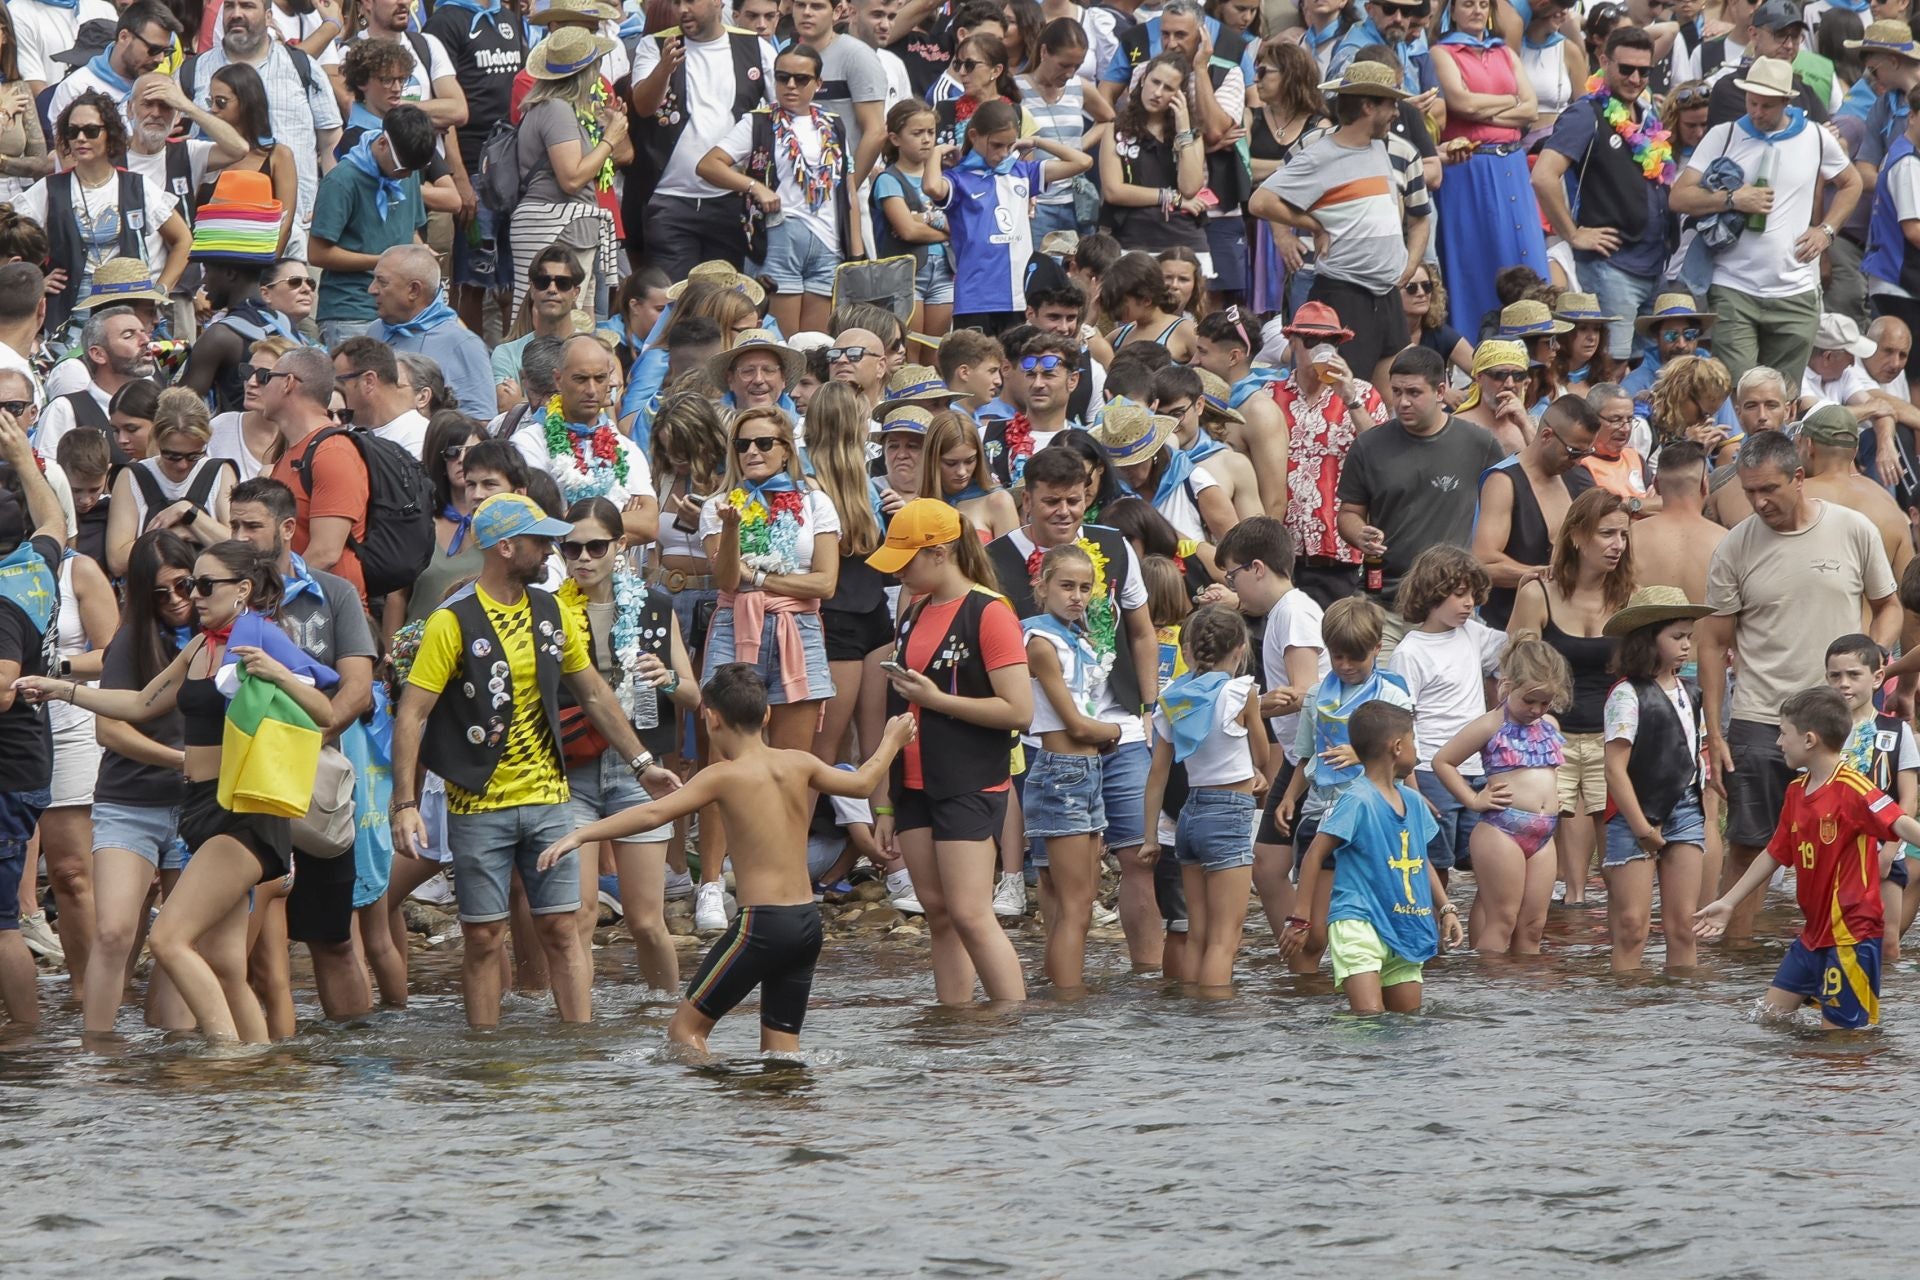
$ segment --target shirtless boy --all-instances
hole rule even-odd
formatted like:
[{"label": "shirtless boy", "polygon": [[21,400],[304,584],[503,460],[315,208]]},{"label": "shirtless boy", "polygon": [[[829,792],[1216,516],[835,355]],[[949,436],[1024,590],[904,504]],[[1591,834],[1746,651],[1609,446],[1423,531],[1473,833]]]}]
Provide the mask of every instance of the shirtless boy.
[{"label": "shirtless boy", "polygon": [[768,715],[766,686],[751,664],[730,663],[718,667],[703,689],[702,713],[716,760],[676,792],[575,830],[542,852],[538,865],[543,871],[571,850],[661,827],[708,804],[717,804],[728,833],[740,912],[703,961],[669,1024],[668,1039],[704,1053],[713,1026],[757,986],[761,988],[761,1049],[768,1052],[796,1053],[823,933],[807,864],[807,832],[815,794],[863,798],[873,794],[897,751],[915,736],[912,716],[893,717],[878,748],[857,771],[835,769],[808,752],[773,749],[761,737]]},{"label": "shirtless boy", "polygon": [[1707,468],[1704,447],[1693,441],[1678,441],[1667,445],[1661,452],[1655,488],[1662,502],[1660,511],[1632,523],[1629,533],[1638,586],[1669,585],[1683,590],[1693,603],[1705,603],[1707,567],[1727,529],[1705,515]]}]

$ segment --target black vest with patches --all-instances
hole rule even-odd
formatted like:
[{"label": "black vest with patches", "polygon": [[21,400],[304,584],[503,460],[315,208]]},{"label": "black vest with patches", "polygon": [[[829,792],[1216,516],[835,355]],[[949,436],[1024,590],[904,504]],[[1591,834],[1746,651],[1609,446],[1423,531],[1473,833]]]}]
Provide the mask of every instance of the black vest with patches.
[{"label": "black vest with patches", "polygon": [[[505,649],[474,589],[470,587],[441,607],[452,612],[460,627],[461,647],[459,664],[429,715],[419,753],[426,766],[463,790],[477,795],[484,794],[501,756],[517,709],[514,685]],[[564,625],[559,604],[549,592],[531,588],[527,592],[540,714],[545,716],[556,771],[564,777],[564,765],[559,756],[559,717]]]},{"label": "black vest with patches", "polygon": [[[638,193],[642,206],[664,172],[692,116],[687,105],[688,86],[685,63],[671,74],[667,91],[655,113],[649,116],[633,115],[631,131],[636,151],[635,164],[629,172],[627,190]],[[733,61],[733,91],[727,114],[737,119],[768,100],[769,89],[765,82],[759,37],[744,29],[727,27],[725,31]],[[681,37],[680,27],[672,27],[655,34],[659,42]]]},{"label": "black vest with patches", "polygon": [[[1116,657],[1108,679],[1108,688],[1119,705],[1135,713],[1145,709],[1120,600],[1121,588],[1127,572],[1129,548],[1123,534],[1112,528],[1088,524],[1081,527],[1080,537],[1094,544],[1106,559],[1106,588],[1116,616]],[[1042,612],[1032,590],[1032,572],[1010,534],[995,540],[986,548],[999,585],[1018,617],[1024,619]]]},{"label": "black vest with patches", "polygon": [[[1699,776],[1699,756],[1689,751],[1686,730],[1675,706],[1655,680],[1635,680],[1630,682],[1638,700],[1638,726],[1627,764],[1627,773],[1646,820],[1656,826],[1663,824],[1692,789],[1696,789]],[[1689,690],[1696,743],[1703,740],[1702,712],[1699,701]]]},{"label": "black vest with patches", "polygon": [[[65,268],[68,282],[59,293],[48,297],[44,330],[49,335],[57,334],[73,313],[85,268],[87,250],[78,228],[72,169],[47,178],[47,227],[50,268]],[[116,255],[145,261],[144,236],[148,229],[144,197],[144,178],[121,168],[116,174],[120,225]]]},{"label": "black vest with patches", "polygon": [[[989,728],[921,707],[919,711],[918,737],[924,794],[937,799],[973,794],[1009,781],[1010,756],[1015,736],[1007,730]],[[980,625],[984,612],[997,597],[976,588],[964,597],[923,671],[941,690],[963,698],[990,698],[996,696],[981,654]],[[925,609],[925,600],[911,608],[899,627],[897,653],[903,661],[909,638]],[[897,755],[891,769],[893,794],[904,789],[904,758]],[[888,695],[888,715],[898,715],[909,709],[904,699],[891,688]]]},{"label": "black vest with patches", "polygon": [[[775,152],[775,133],[771,108],[761,107],[751,113],[751,139],[745,172],[750,179],[774,190],[780,186],[779,159]],[[823,112],[841,156],[840,171],[834,182],[833,200],[839,243],[834,246],[845,258],[849,257],[849,231],[852,226],[850,202],[852,159],[844,124],[838,116]],[[749,258],[758,261],[766,258],[768,233],[764,214],[750,196],[742,195]]]}]

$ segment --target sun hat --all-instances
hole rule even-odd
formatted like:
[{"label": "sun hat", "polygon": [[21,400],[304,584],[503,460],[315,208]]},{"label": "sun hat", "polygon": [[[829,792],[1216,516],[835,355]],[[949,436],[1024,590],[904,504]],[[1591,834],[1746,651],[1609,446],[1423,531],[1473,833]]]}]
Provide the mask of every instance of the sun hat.
[{"label": "sun hat", "polygon": [[754,279],[743,274],[729,262],[715,260],[701,263],[690,269],[686,278],[669,286],[665,292],[670,301],[677,301],[691,284],[698,282],[711,283],[743,292],[756,307],[764,305],[766,297],[764,288]]},{"label": "sun hat", "polygon": [[1203,390],[1202,417],[1244,424],[1246,419],[1230,405],[1232,388],[1224,379],[1204,369],[1193,366],[1200,375]]},{"label": "sun hat", "polygon": [[1861,432],[1861,424],[1850,409],[1840,405],[1830,403],[1822,405],[1806,416],[1800,427],[1799,435],[1815,445],[1854,448],[1858,445]]},{"label": "sun hat", "polygon": [[1150,461],[1161,451],[1177,425],[1175,418],[1154,413],[1145,406],[1130,402],[1116,401],[1109,404],[1090,433],[1115,466],[1128,466]]},{"label": "sun hat", "polygon": [[943,499],[919,498],[904,504],[889,520],[884,544],[866,558],[867,565],[882,573],[895,574],[903,570],[920,549],[955,542],[963,535],[957,510]]},{"label": "sun hat", "polygon": [[493,547],[505,539],[523,536],[555,538],[568,536],[574,527],[569,522],[552,518],[532,499],[524,495],[505,493],[493,495],[482,502],[472,515],[472,531],[477,544],[483,549]]},{"label": "sun hat", "polygon": [[582,72],[617,47],[617,41],[574,27],[562,27],[549,35],[535,46],[528,58],[526,69],[531,78],[542,80],[561,80]]},{"label": "sun hat", "polygon": [[1503,339],[1538,337],[1562,334],[1572,331],[1573,325],[1563,320],[1557,320],[1546,303],[1532,299],[1524,299],[1501,309],[1495,337]]},{"label": "sun hat", "polygon": [[1702,322],[1699,326],[1703,332],[1711,327],[1716,318],[1715,313],[1699,310],[1693,297],[1685,293],[1675,292],[1657,295],[1650,314],[1637,317],[1634,322],[1636,330],[1644,336],[1667,320],[1694,319]]},{"label": "sun hat", "polygon": [[[1743,78],[1734,80],[1734,87],[1744,92],[1768,97],[1789,98],[1793,97],[1793,75],[1790,63],[1782,59],[1758,58],[1748,67]],[[1758,25],[1757,13],[1754,24]]]},{"label": "sun hat", "polygon": [[1459,406],[1460,410],[1468,410],[1477,406],[1483,398],[1478,378],[1496,368],[1532,368],[1532,363],[1522,342],[1515,340],[1486,339],[1475,348],[1471,368],[1473,384]]},{"label": "sun hat", "polygon": [[1398,74],[1393,69],[1377,63],[1361,61],[1350,62],[1340,76],[1317,85],[1324,94],[1402,99],[1411,96],[1400,86]]},{"label": "sun hat", "polygon": [[1283,324],[1281,331],[1285,336],[1322,339],[1337,345],[1351,340],[1354,336],[1352,331],[1343,325],[1337,312],[1329,304],[1309,300],[1296,310],[1290,322]]},{"label": "sun hat", "polygon": [[1835,313],[1823,313],[1819,317],[1812,348],[1817,351],[1845,350],[1859,359],[1871,358],[1878,351],[1878,344],[1863,336],[1856,321],[1847,315]]},{"label": "sun hat", "polygon": [[937,370],[929,366],[917,364],[904,364],[889,376],[883,402],[887,404],[918,404],[943,408],[963,395],[945,386]]},{"label": "sun hat", "polygon": [[1079,234],[1074,231],[1054,231],[1046,234],[1041,241],[1040,249],[1042,253],[1049,256],[1062,257],[1074,254],[1077,250],[1079,243]]},{"label": "sun hat", "polygon": [[870,430],[870,435],[877,438],[889,434],[900,432],[924,436],[930,427],[932,414],[924,405],[913,403],[902,403],[897,405],[882,405],[880,425]]},{"label": "sun hat", "polygon": [[172,300],[157,288],[146,264],[138,259],[127,257],[116,257],[109,260],[96,269],[86,302],[89,307],[97,308],[143,300],[163,304]]},{"label": "sun hat", "polygon": [[1673,586],[1656,585],[1638,588],[1632,594],[1627,605],[1609,617],[1602,628],[1605,637],[1620,637],[1646,626],[1684,619],[1697,619],[1714,613],[1711,607],[1693,604],[1682,589]]},{"label": "sun hat", "polygon": [[1620,317],[1605,313],[1596,294],[1587,293],[1563,292],[1558,299],[1558,309],[1552,313],[1559,320],[1575,323],[1610,323],[1618,321]]},{"label": "sun hat", "polygon": [[229,171],[219,175],[211,200],[196,213],[192,234],[190,261],[270,266],[277,260],[284,205],[273,197],[271,177],[266,173]]},{"label": "sun hat", "polygon": [[563,22],[572,21],[592,24],[620,21],[622,15],[619,7],[608,0],[554,0],[550,4],[529,14],[527,19],[535,25],[551,27]]},{"label": "sun hat", "polygon": [[831,347],[833,343],[832,336],[818,331],[802,331],[788,336],[787,345],[804,355],[810,354],[814,351]]},{"label": "sun hat", "polygon": [[1866,28],[1862,39],[1842,41],[1847,50],[1891,53],[1920,62],[1920,45],[1916,45],[1910,25],[1897,20],[1872,21]]},{"label": "sun hat", "polygon": [[735,361],[743,355],[758,351],[774,354],[781,363],[785,383],[790,386],[799,380],[806,368],[806,357],[780,342],[773,332],[762,328],[743,332],[732,348],[715,354],[707,363],[708,376],[718,385],[725,386]]}]

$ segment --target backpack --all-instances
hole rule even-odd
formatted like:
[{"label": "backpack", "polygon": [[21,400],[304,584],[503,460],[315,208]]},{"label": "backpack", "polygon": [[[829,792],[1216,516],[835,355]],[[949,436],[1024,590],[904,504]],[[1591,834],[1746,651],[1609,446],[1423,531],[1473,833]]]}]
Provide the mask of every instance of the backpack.
[{"label": "backpack", "polygon": [[360,559],[366,597],[372,599],[412,584],[428,564],[435,546],[432,489],[424,468],[404,447],[366,432],[334,425],[320,431],[293,467],[309,497],[312,493],[311,465],[317,449],[331,437],[345,435],[358,450],[368,475],[369,493],[365,537],[359,541],[349,536],[346,544]]},{"label": "backpack", "polygon": [[[211,500],[223,472],[233,467],[232,461],[224,459],[208,459],[200,467],[182,498],[203,512],[212,514]],[[135,463],[125,469],[132,477],[143,498],[148,519],[177,500],[167,497],[152,469]]]},{"label": "backpack", "polygon": [[518,127],[503,118],[494,125],[482,147],[477,177],[476,190],[481,202],[495,213],[507,214],[518,204],[525,191],[518,158]]},{"label": "backpack", "polygon": [[[291,59],[305,93],[311,96],[315,86],[315,66],[312,57],[293,44],[282,44]],[[196,69],[199,55],[194,54],[184,58],[176,73],[177,82],[189,99],[193,99]],[[429,65],[423,61],[422,66]]]}]

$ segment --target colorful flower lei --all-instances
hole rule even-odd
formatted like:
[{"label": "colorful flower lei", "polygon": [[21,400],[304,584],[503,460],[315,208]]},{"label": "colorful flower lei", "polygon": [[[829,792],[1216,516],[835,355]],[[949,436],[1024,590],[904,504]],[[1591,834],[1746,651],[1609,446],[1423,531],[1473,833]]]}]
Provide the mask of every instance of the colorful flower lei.
[{"label": "colorful flower lei", "polygon": [[[1106,571],[1109,561],[1096,543],[1083,535],[1076,542],[1086,552],[1092,565],[1092,588],[1085,619],[1085,625],[1104,674],[1112,669],[1117,649],[1118,616],[1108,583]],[[1044,551],[1037,546],[1029,555],[1027,565],[1030,580],[1037,583]]]},{"label": "colorful flower lei", "polygon": [[583,437],[571,427],[564,413],[560,396],[556,394],[547,402],[544,428],[546,445],[551,459],[569,461],[566,473],[557,476],[563,494],[570,503],[584,498],[605,496],[616,484],[624,484],[629,474],[627,458],[612,427],[603,417],[589,436]]},{"label": "colorful flower lei", "polygon": [[1032,427],[1028,416],[1024,413],[1017,413],[1002,430],[1010,471],[1014,462],[1029,457],[1033,451]]},{"label": "colorful flower lei", "polygon": [[1602,106],[1602,118],[1631,149],[1632,158],[1647,180],[1665,186],[1671,185],[1677,176],[1677,166],[1673,158],[1671,135],[1650,106],[1636,122],[1631,106],[1612,94],[1605,86],[1603,77],[1597,75],[1589,81],[1588,99]]},{"label": "colorful flower lei", "polygon": [[[582,128],[586,141],[586,150],[591,150],[603,139],[604,133],[598,112],[608,104],[609,96],[604,78],[597,78],[592,86],[590,105],[584,109],[576,109],[576,118]],[[596,189],[603,192],[612,190],[615,170],[611,156],[603,163],[596,177]]]},{"label": "colorful flower lei", "polygon": [[842,150],[834,135],[833,122],[818,107],[810,107],[808,116],[820,139],[820,154],[817,163],[808,165],[794,125],[797,116],[777,107],[772,114],[775,144],[789,164],[796,182],[802,189],[811,210],[818,211],[831,196],[842,168]]},{"label": "colorful flower lei", "polygon": [[765,495],[737,486],[728,494],[727,503],[740,512],[739,542],[741,563],[769,574],[788,574],[798,570],[800,532],[805,503],[804,495],[798,488]]},{"label": "colorful flower lei", "polygon": [[[656,686],[640,676],[639,660],[643,652],[640,622],[646,594],[642,580],[623,556],[613,573],[612,582],[615,609],[610,641],[616,667],[620,675],[614,686],[616,697],[629,722],[641,728],[653,728],[658,726],[658,704]],[[569,577],[556,594],[563,606],[578,611],[583,620],[589,599],[577,581]]]}]

